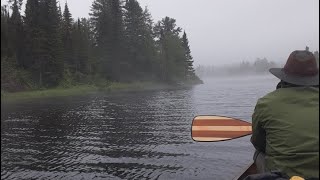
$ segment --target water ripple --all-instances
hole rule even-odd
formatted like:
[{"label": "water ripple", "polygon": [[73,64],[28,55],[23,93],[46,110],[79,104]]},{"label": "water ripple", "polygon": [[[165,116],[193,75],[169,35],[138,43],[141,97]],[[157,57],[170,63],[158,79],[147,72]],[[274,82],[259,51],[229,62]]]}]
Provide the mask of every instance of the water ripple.
[{"label": "water ripple", "polygon": [[85,97],[72,97],[32,102],[7,106],[1,109],[1,179],[159,179],[230,179],[238,173],[252,158],[253,148],[249,142],[249,136],[236,140],[217,143],[195,143],[190,136],[190,127],[193,116],[201,114],[213,114],[237,117],[249,121],[255,104],[256,100],[267,92],[274,89],[276,82],[269,78],[261,77],[255,79],[245,80],[241,79],[207,80],[206,84],[188,89],[154,91],[154,92],[121,93],[109,95],[103,94],[98,94]]}]

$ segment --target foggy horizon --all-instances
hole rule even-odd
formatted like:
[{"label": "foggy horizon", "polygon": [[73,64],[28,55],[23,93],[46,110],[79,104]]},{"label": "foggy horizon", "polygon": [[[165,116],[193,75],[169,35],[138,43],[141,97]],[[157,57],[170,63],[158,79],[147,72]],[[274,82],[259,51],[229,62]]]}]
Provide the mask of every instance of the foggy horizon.
[{"label": "foggy horizon", "polygon": [[[176,19],[177,26],[181,27],[187,33],[195,68],[199,65],[214,66],[220,66],[238,63],[242,61],[254,62],[256,58],[266,58],[279,64],[283,64],[287,59],[290,53],[295,50],[301,50],[308,46],[312,52],[319,51],[319,1],[313,0],[284,0],[280,1],[272,0],[268,1],[242,0],[241,2],[232,0],[221,0],[217,1],[203,0],[201,2],[189,0],[137,0],[143,8],[147,6],[152,16],[155,23],[166,16]],[[90,8],[93,0],[86,1],[72,0],[68,0],[68,5],[72,15],[75,19],[79,17],[89,17]],[[63,10],[66,1],[62,0],[60,4]],[[1,4],[8,2],[5,0],[1,0]]]}]

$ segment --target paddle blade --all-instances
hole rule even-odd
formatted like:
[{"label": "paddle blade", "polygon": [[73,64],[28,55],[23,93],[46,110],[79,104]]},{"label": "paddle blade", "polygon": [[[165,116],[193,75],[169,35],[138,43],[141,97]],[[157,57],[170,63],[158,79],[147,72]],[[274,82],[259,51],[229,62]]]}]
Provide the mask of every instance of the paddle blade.
[{"label": "paddle blade", "polygon": [[192,138],[194,141],[205,142],[211,142],[224,141],[238,138],[252,134],[252,127],[251,123],[241,120],[233,118],[220,116],[197,116],[193,119],[192,128]]}]

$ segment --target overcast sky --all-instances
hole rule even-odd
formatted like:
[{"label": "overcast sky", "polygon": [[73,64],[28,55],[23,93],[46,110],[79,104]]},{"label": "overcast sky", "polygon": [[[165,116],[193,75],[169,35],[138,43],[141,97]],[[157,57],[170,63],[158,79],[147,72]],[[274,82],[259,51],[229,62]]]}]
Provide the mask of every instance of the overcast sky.
[{"label": "overcast sky", "polygon": [[[177,19],[177,25],[184,29],[188,36],[193,57],[196,65],[217,65],[228,64],[245,60],[252,61],[258,57],[265,57],[270,60],[278,62],[285,62],[290,52],[297,49],[303,49],[308,45],[311,51],[319,50],[319,0],[138,0],[143,8],[147,5],[155,22],[166,16]],[[93,0],[67,0],[71,12],[74,18],[81,17],[87,17]],[[60,0],[62,8],[66,0]]]}]

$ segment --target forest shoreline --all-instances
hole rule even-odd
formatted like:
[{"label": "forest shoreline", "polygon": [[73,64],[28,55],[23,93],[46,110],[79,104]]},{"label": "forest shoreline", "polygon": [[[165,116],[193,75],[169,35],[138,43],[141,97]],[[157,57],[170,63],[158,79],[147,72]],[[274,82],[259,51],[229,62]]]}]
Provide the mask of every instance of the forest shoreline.
[{"label": "forest shoreline", "polygon": [[32,90],[16,92],[9,92],[1,91],[1,103],[13,103],[22,101],[27,100],[31,100],[47,98],[73,96],[88,95],[96,93],[108,93],[129,92],[127,93],[134,92],[144,91],[167,90],[192,87],[199,84],[201,84],[204,82],[197,82],[186,82],[179,84],[171,84],[155,82],[143,82],[121,83],[113,82],[108,84],[104,86],[94,85],[76,85],[68,87],[59,87],[40,90]]}]

